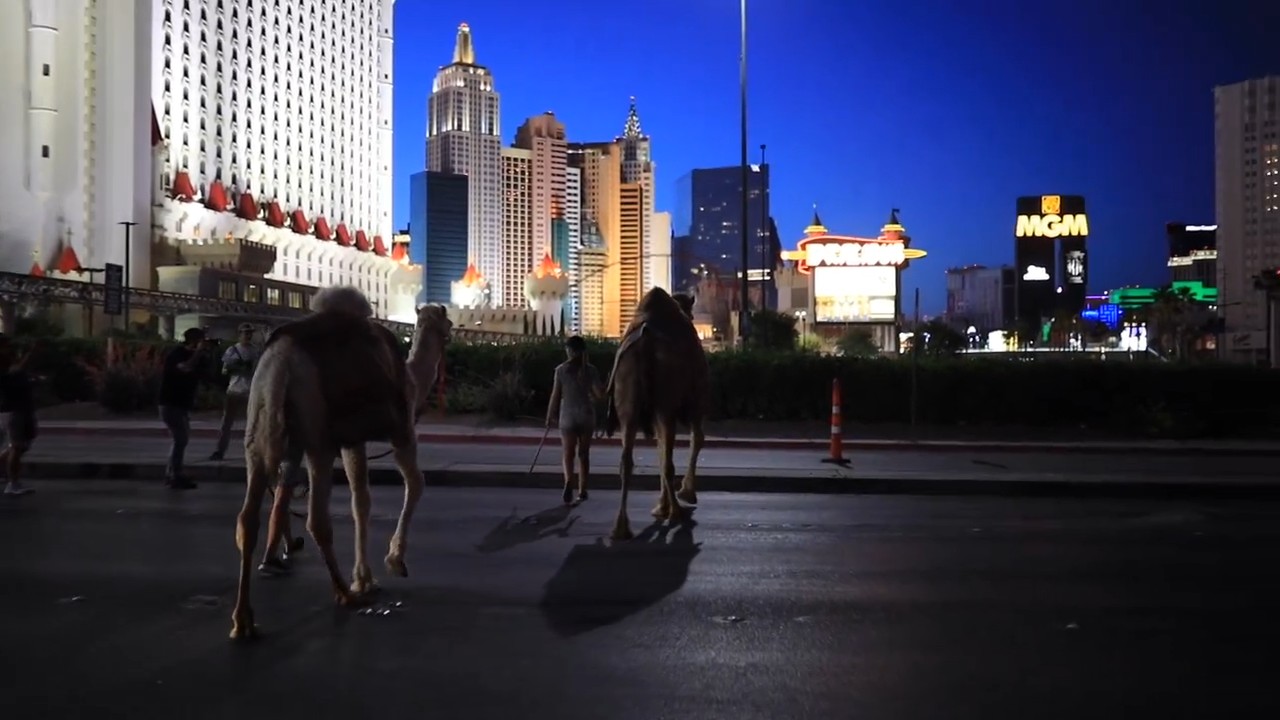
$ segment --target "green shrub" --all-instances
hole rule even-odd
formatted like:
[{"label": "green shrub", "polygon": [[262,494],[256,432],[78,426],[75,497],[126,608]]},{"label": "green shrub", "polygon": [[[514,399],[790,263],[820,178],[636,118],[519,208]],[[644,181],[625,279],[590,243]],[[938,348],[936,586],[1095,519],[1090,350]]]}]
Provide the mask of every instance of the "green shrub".
[{"label": "green shrub", "polygon": [[[917,370],[918,418],[921,424],[1001,427],[1028,426],[1090,429],[1119,435],[1169,438],[1270,436],[1280,427],[1280,372],[1238,365],[1158,363],[1037,359],[1033,361],[920,357]],[[713,419],[828,420],[832,379],[841,380],[845,421],[858,424],[907,423],[911,413],[911,361],[907,358],[857,358],[788,351],[730,351],[708,354],[712,379]],[[485,412],[504,419],[543,415],[551,390],[554,368],[566,359],[561,339],[550,338],[509,345],[453,342],[447,348],[445,370],[446,405],[449,413]],[[130,359],[106,373],[105,347],[103,341],[53,338],[32,370],[47,377],[45,385],[58,402],[97,401],[116,413],[154,406],[162,356],[171,345],[137,341],[120,343],[119,354]],[[608,378],[617,344],[588,339],[589,358],[604,378]],[[222,390],[213,384],[200,392],[199,408],[220,407]]]}]

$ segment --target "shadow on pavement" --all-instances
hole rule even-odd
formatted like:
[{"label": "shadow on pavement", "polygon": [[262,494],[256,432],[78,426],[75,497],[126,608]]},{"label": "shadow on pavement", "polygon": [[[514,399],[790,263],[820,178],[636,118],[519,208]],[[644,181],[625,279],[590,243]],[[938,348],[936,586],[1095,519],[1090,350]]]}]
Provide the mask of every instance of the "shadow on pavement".
[{"label": "shadow on pavement", "polygon": [[519,517],[514,507],[511,514],[501,520],[476,546],[476,550],[485,554],[499,552],[523,544],[534,542],[551,537],[567,538],[570,530],[579,516],[569,516],[574,506],[559,504],[553,507],[523,518]]},{"label": "shadow on pavement", "polygon": [[700,550],[701,543],[694,543],[693,532],[696,522],[690,520],[674,528],[658,523],[649,526],[631,541],[607,545],[601,537],[593,543],[574,546],[557,572],[546,584],[540,607],[550,628],[560,636],[574,636],[615,623],[658,602],[681,588],[687,580],[690,565]]}]

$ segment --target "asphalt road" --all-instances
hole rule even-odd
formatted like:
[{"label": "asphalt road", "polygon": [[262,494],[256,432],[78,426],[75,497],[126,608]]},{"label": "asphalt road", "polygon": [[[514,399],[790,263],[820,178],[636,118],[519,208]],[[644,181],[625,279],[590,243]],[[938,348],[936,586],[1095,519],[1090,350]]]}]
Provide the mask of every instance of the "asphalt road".
[{"label": "asphalt road", "polygon": [[[425,496],[409,549],[410,578],[382,580],[385,601],[403,603],[385,617],[335,609],[310,546],[293,577],[255,581],[257,620],[267,634],[252,645],[233,645],[227,637],[236,563],[232,529],[241,489],[230,484],[174,494],[144,483],[42,483],[36,495],[0,501],[0,638],[1,718],[362,717],[619,719],[952,718],[1277,718],[1280,633],[1280,505],[725,494],[705,493],[695,524],[614,547],[606,540],[618,495],[604,490],[571,512],[556,508],[555,491],[432,489]],[[382,557],[400,498],[391,488],[375,490],[371,555]],[[349,516],[339,513],[337,548],[344,569],[351,560]],[[636,495],[630,519],[640,532],[654,497]],[[333,507],[346,510],[346,492],[339,489]]]}]

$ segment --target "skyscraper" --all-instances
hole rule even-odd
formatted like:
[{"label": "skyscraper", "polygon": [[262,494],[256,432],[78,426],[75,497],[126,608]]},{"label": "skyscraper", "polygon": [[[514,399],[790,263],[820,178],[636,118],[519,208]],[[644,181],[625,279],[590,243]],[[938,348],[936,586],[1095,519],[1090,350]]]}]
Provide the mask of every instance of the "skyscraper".
[{"label": "skyscraper", "polygon": [[[705,276],[719,278],[726,283],[737,282],[742,267],[740,229],[742,213],[741,166],[693,169],[677,181],[677,200],[673,228],[678,238],[674,250],[673,281],[676,291],[692,288]],[[769,164],[749,166],[747,209],[749,248],[747,262],[754,304],[759,302],[761,282],[758,278],[770,278],[782,251],[769,223]],[[766,297],[774,296],[773,283],[765,280]],[[772,308],[774,302],[767,298],[766,303]]]},{"label": "skyscraper", "polygon": [[528,308],[528,303],[523,292],[524,279],[533,268],[535,260],[533,223],[531,198],[533,183],[533,151],[511,147],[500,149],[503,194],[501,210],[502,246],[499,281],[509,290],[502,304],[494,303],[497,307]]},{"label": "skyscraper", "polygon": [[0,74],[0,96],[10,99],[0,107],[0,236],[0,271],[24,273],[54,264],[60,249],[70,248],[85,265],[101,267],[103,263],[124,264],[124,230],[116,224],[125,220],[139,223],[132,230],[132,283],[149,288],[150,210],[153,187],[151,147],[156,140],[151,101],[154,17],[151,0],[120,0],[107,8],[100,3],[9,0],[0,4],[0,27],[5,27],[4,72]]},{"label": "skyscraper", "polygon": [[467,247],[469,214],[468,185],[466,176],[455,174],[423,171],[410,176],[410,234],[412,244],[424,249],[423,301],[430,303],[449,304],[451,300],[451,284],[464,276],[468,262]]},{"label": "skyscraper", "polygon": [[581,279],[580,252],[582,245],[582,168],[566,165],[565,199],[565,220],[567,225],[569,253],[568,261],[564,266],[570,282],[569,295],[566,304],[566,313],[571,331],[582,332],[581,295],[579,288]]},{"label": "skyscraper", "polygon": [[1224,354],[1234,360],[1251,361],[1262,357],[1268,337],[1266,304],[1262,293],[1254,289],[1253,279],[1261,270],[1280,266],[1280,76],[1271,76],[1218,87],[1214,91],[1215,121],[1215,190],[1217,229],[1217,269],[1220,311],[1225,321]]},{"label": "skyscraper", "polygon": [[[556,119],[554,113],[548,112],[528,119],[516,130],[515,147],[527,150],[531,153],[532,168],[530,193],[533,253],[535,260],[539,260],[546,254],[552,252],[552,220],[565,217],[566,191],[566,161],[567,146],[565,136],[565,126]],[[532,267],[523,270],[528,272]]]},{"label": "skyscraper", "polygon": [[469,179],[469,258],[483,275],[490,278],[492,302],[499,307],[506,303],[509,288],[516,298],[521,296],[521,284],[508,288],[504,282],[502,234],[502,168],[499,94],[495,91],[491,71],[477,63],[469,26],[465,22],[458,27],[452,62],[439,68],[428,103],[427,142],[427,170],[466,175]]},{"label": "skyscraper", "polygon": [[312,13],[306,0],[285,0],[275,3],[227,0],[216,13],[209,3],[156,3],[158,28],[151,79],[159,142],[155,157],[162,193],[154,212],[155,249],[221,243],[229,236],[273,246],[278,254],[268,278],[309,285],[351,284],[366,292],[378,315],[413,319],[413,295],[402,297],[402,273],[412,272],[414,284],[421,275],[391,258],[393,0],[344,0],[327,13]]},{"label": "skyscraper", "polygon": [[568,144],[569,165],[581,171],[582,235],[584,245],[588,225],[599,232],[608,260],[598,269],[581,269],[579,299],[583,304],[591,299],[585,287],[591,273],[603,274],[604,286],[602,335],[617,337],[622,333],[640,299],[649,287],[649,251],[654,215],[653,187],[655,167],[650,155],[650,140],[642,131],[634,97],[622,133],[612,141]]}]

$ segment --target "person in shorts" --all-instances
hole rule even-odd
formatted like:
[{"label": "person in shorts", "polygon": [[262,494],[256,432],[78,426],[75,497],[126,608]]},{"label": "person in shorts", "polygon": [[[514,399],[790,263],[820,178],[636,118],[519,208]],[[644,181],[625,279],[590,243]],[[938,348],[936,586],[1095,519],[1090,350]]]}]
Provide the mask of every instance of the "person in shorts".
[{"label": "person in shorts", "polygon": [[595,424],[595,401],[603,397],[604,389],[599,373],[589,361],[585,342],[582,337],[574,335],[565,342],[567,360],[555,369],[552,393],[547,410],[546,427],[550,428],[554,422],[558,422],[562,442],[564,481],[562,497],[566,504],[572,502],[576,458],[578,462],[577,485],[577,500],[582,501],[588,500],[589,455]]},{"label": "person in shorts", "polygon": [[27,369],[36,347],[19,358],[10,337],[0,334],[0,437],[0,463],[3,467],[7,478],[4,494],[9,497],[17,497],[34,492],[31,488],[25,486],[21,480],[22,458],[30,449],[38,434],[32,378]]},{"label": "person in shorts", "polygon": [[248,323],[239,325],[239,337],[237,343],[227,348],[222,357],[222,371],[229,379],[225,393],[224,406],[219,437],[214,451],[209,458],[212,461],[222,461],[230,443],[231,431],[236,421],[243,419],[245,415],[252,378],[261,352],[254,344],[255,327]]}]

